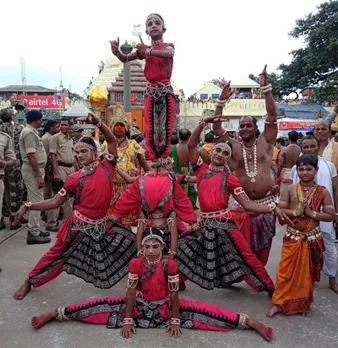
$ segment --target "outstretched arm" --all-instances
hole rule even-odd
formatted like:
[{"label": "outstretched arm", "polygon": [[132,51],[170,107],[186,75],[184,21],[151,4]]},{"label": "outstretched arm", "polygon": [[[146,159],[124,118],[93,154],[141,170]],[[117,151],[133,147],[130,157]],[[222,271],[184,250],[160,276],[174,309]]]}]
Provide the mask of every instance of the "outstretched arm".
[{"label": "outstretched arm", "polygon": [[262,134],[266,140],[269,144],[274,145],[276,141],[278,132],[277,121],[277,111],[275,101],[271,92],[272,88],[271,84],[268,84],[267,71],[266,72],[267,65],[266,64],[262,72],[259,76],[261,89],[264,95],[265,99],[267,115],[265,122],[264,130]]},{"label": "outstretched arm", "polygon": [[225,129],[222,126],[222,119],[223,109],[225,105],[228,101],[233,93],[230,89],[230,80],[224,87],[222,91],[220,96],[219,101],[217,104],[215,114],[219,116],[219,120],[215,121],[213,125],[213,130],[215,134],[216,137],[220,139],[217,140],[231,141],[233,140],[227,133]]},{"label": "outstretched arm", "polygon": [[126,55],[121,52],[119,46],[119,44],[120,42],[118,37],[117,40],[114,40],[110,41],[111,49],[112,53],[122,62],[125,63],[134,60],[138,59],[137,55],[134,52],[130,54]]},{"label": "outstretched arm", "polygon": [[108,145],[108,153],[112,155],[116,158],[117,158],[117,154],[116,139],[115,137],[108,126],[103,123],[92,113],[88,113],[87,117],[81,117],[77,118],[77,121],[84,122],[88,124],[91,124],[98,127],[106,140],[106,141]]},{"label": "outstretched arm", "polygon": [[212,123],[218,121],[220,116],[218,115],[212,115],[214,116],[209,116],[205,117],[202,119],[194,130],[188,142],[189,156],[189,161],[191,165],[195,165],[197,163],[199,156],[199,152],[198,145],[200,138],[201,133],[204,128],[206,127],[207,123]]},{"label": "outstretched arm", "polygon": [[334,123],[338,113],[338,104],[337,104],[334,109],[333,112],[328,115],[324,120],[326,121],[331,125],[333,123]]}]

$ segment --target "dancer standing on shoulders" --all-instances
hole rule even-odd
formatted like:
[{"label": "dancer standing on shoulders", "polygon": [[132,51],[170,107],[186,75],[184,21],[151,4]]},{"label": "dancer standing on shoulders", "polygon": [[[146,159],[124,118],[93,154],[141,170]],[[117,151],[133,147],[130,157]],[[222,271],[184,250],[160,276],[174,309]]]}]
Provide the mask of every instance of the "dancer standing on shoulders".
[{"label": "dancer standing on shoulders", "polygon": [[[261,90],[265,97],[267,116],[265,121],[264,130],[258,139],[256,139],[257,128],[257,121],[254,117],[248,116],[240,118],[239,135],[242,139],[241,143],[231,138],[222,127],[221,121],[214,123],[214,128],[215,135],[219,137],[219,141],[224,140],[229,141],[233,148],[230,166],[240,181],[240,185],[251,200],[259,204],[267,206],[277,201],[278,186],[274,186],[274,181],[271,175],[272,158],[273,150],[276,140],[278,131],[277,124],[277,116],[276,105],[271,92],[273,87],[268,83],[266,65],[263,71],[260,75],[260,80]],[[266,266],[268,260],[273,238],[276,231],[276,215],[272,212],[267,213],[253,214],[246,212],[243,206],[237,205],[234,215],[237,226],[245,236],[255,254],[262,263]],[[221,116],[224,105],[231,95],[229,90],[230,84],[227,84],[222,91],[219,102],[216,109],[216,115]]]},{"label": "dancer standing on shoulders", "polygon": [[[136,333],[136,328],[165,328],[170,335],[177,337],[182,335],[182,329],[189,329],[208,330],[226,332],[235,328],[250,329],[255,331],[267,341],[271,341],[273,334],[273,330],[245,314],[233,312],[211,304],[186,300],[180,300],[178,295],[179,281],[178,267],[174,260],[162,259],[162,251],[164,247],[163,232],[155,228],[148,228],[143,232],[142,245],[143,257],[134,259],[129,263],[128,286],[126,297],[97,299],[51,310],[42,315],[33,317],[31,323],[34,328],[38,329],[47,323],[54,320],[64,321],[75,320],[95,324],[103,324],[110,328],[121,328],[121,336],[127,339]],[[139,295],[137,289],[141,290]]]},{"label": "dancer standing on shoulders", "polygon": [[166,27],[163,18],[158,14],[153,13],[148,16],[146,20],[146,32],[151,38],[151,46],[145,45],[141,38],[141,43],[136,46],[137,50],[128,55],[123,54],[119,48],[119,39],[110,42],[111,44],[112,53],[122,62],[127,62],[138,59],[146,61],[144,72],[145,78],[148,80],[144,103],[146,151],[150,161],[162,157],[167,158],[170,152],[171,138],[175,121],[176,113],[176,103],[173,89],[170,82],[172,72],[175,49],[173,43],[165,43],[163,40],[163,35],[166,31]]},{"label": "dancer standing on shoulders", "polygon": [[310,313],[310,306],[313,302],[313,296],[315,281],[320,282],[320,275],[323,265],[323,258],[324,244],[319,225],[320,221],[332,222],[334,211],[331,197],[329,192],[322,186],[315,184],[315,177],[318,170],[318,159],[313,155],[304,155],[298,158],[296,165],[300,182],[284,188],[281,192],[280,200],[278,205],[293,221],[293,225],[287,224],[285,236],[283,240],[283,244],[280,262],[277,269],[277,273],[276,288],[272,298],[273,307],[267,314],[270,318],[275,314],[280,312],[286,315],[301,313],[306,316]]},{"label": "dancer standing on shoulders", "polygon": [[287,218],[285,214],[281,213],[274,203],[267,205],[260,205],[251,201],[245,193],[237,177],[229,173],[227,164],[232,154],[232,149],[229,143],[217,143],[211,154],[211,164],[207,166],[199,156],[198,145],[201,132],[208,122],[212,122],[219,119],[219,116],[210,116],[203,119],[195,129],[189,141],[189,161],[194,167],[194,171],[197,179],[198,195],[200,206],[201,228],[201,234],[199,238],[188,236],[179,239],[176,257],[180,272],[190,280],[202,287],[208,289],[227,287],[234,283],[244,280],[257,291],[267,291],[271,293],[274,288],[272,281],[262,264],[251,250],[248,244],[232,219],[232,215],[228,208],[230,194],[247,210],[259,213],[266,213],[276,211],[283,218]]},{"label": "dancer standing on shoulders", "polygon": [[115,138],[109,128],[93,115],[89,114],[87,118],[81,118],[77,120],[92,124],[100,129],[108,143],[108,153],[103,161],[99,161],[97,148],[93,139],[88,137],[81,138],[75,147],[78,159],[84,167],[68,177],[63,187],[55,197],[38,203],[28,202],[22,206],[16,214],[16,220],[20,219],[28,210],[43,211],[57,208],[66,202],[69,197],[75,197],[74,210],[60,227],[55,244],[38,262],[29,274],[24,283],[14,295],[15,299],[22,300],[33,287],[38,287],[57,277],[63,271],[77,276],[99,288],[110,288],[126,275],[129,261],[136,255],[135,235],[130,231],[119,227],[114,227],[112,232],[106,233],[107,212],[110,203],[112,188],[112,183],[115,172],[117,150]]}]

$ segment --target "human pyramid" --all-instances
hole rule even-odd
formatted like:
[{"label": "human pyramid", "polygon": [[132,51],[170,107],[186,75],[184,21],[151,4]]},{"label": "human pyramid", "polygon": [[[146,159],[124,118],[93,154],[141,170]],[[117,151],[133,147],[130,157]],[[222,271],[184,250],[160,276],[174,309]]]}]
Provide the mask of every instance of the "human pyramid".
[{"label": "human pyramid", "polygon": [[[32,318],[32,325],[36,330],[52,320],[77,320],[89,323],[104,324],[109,328],[120,328],[123,338],[130,338],[137,328],[164,328],[173,336],[181,336],[182,328],[221,331],[228,331],[234,328],[250,329],[255,331],[267,341],[272,341],[273,330],[243,313],[237,313],[206,303],[178,299],[179,290],[184,290],[187,279],[205,289],[224,288],[244,280],[256,291],[266,291],[272,299],[273,306],[267,315],[271,317],[278,312],[288,315],[297,313],[308,314],[313,300],[314,283],[319,280],[323,262],[324,243],[320,230],[320,221],[332,222],[334,214],[334,207],[329,192],[314,181],[318,168],[318,157],[306,153],[297,160],[297,173],[301,181],[282,192],[278,203],[278,191],[270,175],[273,148],[277,138],[277,121],[276,106],[267,79],[266,66],[260,76],[261,90],[265,97],[267,113],[263,134],[256,140],[257,125],[253,117],[243,117],[240,122],[241,143],[231,139],[222,127],[222,109],[231,96],[229,83],[225,86],[218,101],[215,115],[203,118],[193,132],[188,143],[189,161],[194,170],[200,207],[200,219],[199,223],[192,205],[179,183],[186,179],[174,174],[171,169],[170,142],[175,120],[175,98],[170,83],[175,46],[162,41],[166,27],[162,17],[152,13],[146,20],[146,32],[152,39],[151,45],[137,44],[135,52],[125,56],[119,49],[119,40],[111,41],[112,52],[123,62],[139,59],[146,60],[144,73],[148,82],[145,101],[145,134],[147,155],[152,162],[150,170],[144,175],[136,177],[128,189],[120,196],[111,213],[107,215],[111,200],[111,184],[116,171],[124,175],[116,165],[118,157],[116,139],[109,127],[92,114],[78,120],[92,124],[100,129],[108,144],[108,154],[100,162],[93,138],[82,137],[75,148],[83,168],[69,176],[63,187],[54,198],[37,203],[25,203],[16,214],[16,222],[30,210],[49,210],[61,206],[71,197],[75,197],[74,210],[60,228],[54,246],[40,259],[14,297],[21,301],[33,287],[38,287],[54,279],[63,271],[77,276],[99,288],[109,289],[127,275],[128,290],[125,297],[96,299],[56,309]],[[276,287],[265,269],[276,227],[276,216],[286,228],[281,262],[278,268]],[[208,165],[200,158],[197,146],[202,132],[208,123],[212,123],[217,138]],[[136,235],[121,223],[122,219],[137,210],[139,217]],[[230,210],[227,205],[231,194],[237,203]],[[308,142],[316,143],[315,139],[307,138]],[[184,229],[187,223],[191,229]]]}]

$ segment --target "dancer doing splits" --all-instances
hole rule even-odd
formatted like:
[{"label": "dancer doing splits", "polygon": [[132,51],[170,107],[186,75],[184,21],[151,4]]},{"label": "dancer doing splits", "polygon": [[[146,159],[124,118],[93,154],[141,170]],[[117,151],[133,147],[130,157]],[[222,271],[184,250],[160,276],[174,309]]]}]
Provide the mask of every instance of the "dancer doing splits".
[{"label": "dancer doing splits", "polygon": [[15,299],[19,300],[23,299],[32,287],[38,287],[57,277],[63,271],[77,276],[99,288],[110,288],[126,275],[128,271],[128,263],[136,254],[135,236],[132,232],[121,227],[115,227],[106,234],[106,227],[107,211],[111,200],[112,182],[115,173],[116,157],[117,152],[115,138],[109,128],[93,115],[89,114],[87,118],[80,118],[79,121],[90,123],[99,128],[108,143],[108,153],[103,161],[98,161],[98,154],[93,139],[86,137],[80,139],[75,148],[79,160],[84,168],[70,175],[67,179],[64,186],[54,198],[36,203],[25,203],[16,214],[17,222],[29,210],[37,210],[42,211],[54,209],[61,206],[69,197],[75,197],[74,210],[60,228],[54,245],[38,262],[29,274],[24,283],[14,295]]},{"label": "dancer doing splits", "polygon": [[[121,328],[121,337],[129,338],[136,333],[136,328],[166,328],[166,332],[173,336],[181,336],[182,328],[191,329],[221,331],[225,332],[235,328],[250,329],[255,331],[267,341],[272,341],[273,330],[244,314],[233,312],[211,304],[200,302],[184,300],[179,300],[178,292],[179,282],[178,268],[176,262],[171,259],[162,259],[162,251],[164,247],[163,231],[155,228],[148,228],[144,231],[142,241],[143,257],[134,259],[129,263],[128,288],[126,297],[97,299],[51,310],[44,314],[32,318],[31,323],[34,328],[38,329],[50,321],[55,320],[76,320],[94,324],[103,324],[110,328]],[[139,293],[136,288],[141,289]]]},{"label": "dancer doing splits", "polygon": [[225,287],[237,282],[244,280],[257,291],[267,291],[272,294],[274,287],[273,282],[262,264],[251,250],[249,245],[237,227],[232,218],[232,214],[228,209],[228,201],[231,194],[246,210],[261,213],[275,212],[283,219],[289,220],[287,216],[273,203],[263,206],[250,201],[240,184],[236,176],[229,174],[227,163],[231,157],[232,149],[229,143],[216,143],[211,155],[211,164],[207,166],[199,156],[197,144],[200,138],[200,134],[207,123],[216,120],[220,116],[210,116],[203,119],[195,129],[189,141],[189,156],[190,162],[194,167],[194,171],[197,179],[198,195],[200,206],[201,228],[201,236],[197,238],[193,236],[187,236],[179,239],[176,257],[180,272],[190,280],[202,287],[209,290]]}]

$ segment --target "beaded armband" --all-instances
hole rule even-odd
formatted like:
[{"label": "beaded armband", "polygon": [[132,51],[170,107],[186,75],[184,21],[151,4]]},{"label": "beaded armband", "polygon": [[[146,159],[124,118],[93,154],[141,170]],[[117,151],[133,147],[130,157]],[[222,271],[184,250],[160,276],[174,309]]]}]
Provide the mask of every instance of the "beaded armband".
[{"label": "beaded armband", "polygon": [[263,94],[266,94],[272,91],[272,86],[273,85],[269,84],[266,86],[261,87],[261,90]]},{"label": "beaded armband", "polygon": [[177,292],[179,289],[179,274],[175,274],[177,275],[169,275],[168,278],[168,287],[170,292]]},{"label": "beaded armband", "polygon": [[276,208],[276,204],[275,203],[271,203],[267,205],[269,207],[269,211],[273,212]]},{"label": "beaded armband", "polygon": [[235,188],[233,192],[234,192],[234,195],[238,196],[242,194],[245,194],[245,192],[242,187],[239,187]]},{"label": "beaded armband", "polygon": [[133,318],[124,318],[123,321],[123,325],[133,325],[134,323],[134,322]]},{"label": "beaded armband", "polygon": [[67,192],[67,190],[63,188],[58,192],[58,194],[61,198],[62,197],[66,196]]},{"label": "beaded armband", "polygon": [[23,205],[29,210],[30,210],[33,203],[31,202],[27,202]]},{"label": "beaded armband", "polygon": [[175,258],[176,254],[176,251],[174,251],[170,249],[169,248],[168,254],[174,256]]},{"label": "beaded armband", "polygon": [[115,156],[111,154],[107,153],[106,152],[105,157],[108,161],[114,161],[115,160]]},{"label": "beaded armband", "polygon": [[135,288],[137,286],[139,278],[138,274],[134,274],[129,272],[128,275],[127,287],[130,288]]},{"label": "beaded armband", "polygon": [[181,323],[180,319],[178,318],[171,318],[170,320],[170,324],[175,325],[180,325]]}]

